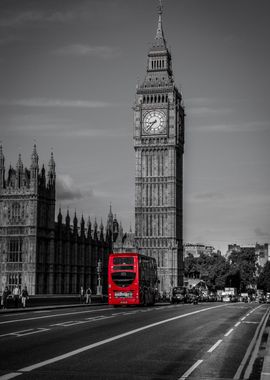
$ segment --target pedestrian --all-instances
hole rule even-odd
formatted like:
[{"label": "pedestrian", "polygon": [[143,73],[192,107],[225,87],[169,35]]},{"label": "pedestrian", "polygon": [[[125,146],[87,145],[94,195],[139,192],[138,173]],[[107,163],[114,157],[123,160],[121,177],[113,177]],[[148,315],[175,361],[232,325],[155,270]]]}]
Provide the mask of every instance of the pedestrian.
[{"label": "pedestrian", "polygon": [[7,299],[8,297],[11,293],[7,286],[6,286],[2,295],[2,303],[3,309],[6,309],[7,307]]},{"label": "pedestrian", "polygon": [[13,294],[14,304],[15,308],[18,308],[19,304],[20,290],[18,286],[19,285],[15,285],[14,289],[13,290]]},{"label": "pedestrian", "polygon": [[86,291],[86,304],[91,304],[91,300],[92,292],[90,286]]},{"label": "pedestrian", "polygon": [[80,291],[80,303],[84,303],[84,290],[83,286],[81,286]]},{"label": "pedestrian", "polygon": [[23,288],[21,295],[22,305],[24,309],[26,306],[26,300],[30,299],[29,298],[29,295],[27,290],[27,286],[24,286],[24,290]]}]

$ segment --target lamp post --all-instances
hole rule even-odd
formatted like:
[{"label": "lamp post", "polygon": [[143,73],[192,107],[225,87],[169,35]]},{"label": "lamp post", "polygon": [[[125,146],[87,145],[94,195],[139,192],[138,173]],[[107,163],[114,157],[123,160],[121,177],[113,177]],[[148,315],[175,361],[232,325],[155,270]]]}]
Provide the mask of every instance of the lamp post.
[{"label": "lamp post", "polygon": [[97,289],[97,295],[98,295],[102,296],[102,292],[101,277],[102,267],[102,263],[100,259],[98,260],[97,269],[98,282]]}]

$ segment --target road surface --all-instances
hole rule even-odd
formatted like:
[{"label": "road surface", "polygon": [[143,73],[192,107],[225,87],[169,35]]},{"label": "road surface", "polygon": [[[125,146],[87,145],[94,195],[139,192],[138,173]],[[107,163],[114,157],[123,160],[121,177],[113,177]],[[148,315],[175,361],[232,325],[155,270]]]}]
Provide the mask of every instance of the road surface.
[{"label": "road surface", "polygon": [[116,308],[106,305],[83,307],[83,308],[42,311],[30,311],[23,313],[0,315],[0,379],[82,379],[135,380],[164,379],[172,380],[197,379],[241,379],[248,368],[249,360],[252,354],[252,347],[269,309],[268,305],[236,303],[204,303],[197,305],[159,305],[152,307],[130,307]]}]

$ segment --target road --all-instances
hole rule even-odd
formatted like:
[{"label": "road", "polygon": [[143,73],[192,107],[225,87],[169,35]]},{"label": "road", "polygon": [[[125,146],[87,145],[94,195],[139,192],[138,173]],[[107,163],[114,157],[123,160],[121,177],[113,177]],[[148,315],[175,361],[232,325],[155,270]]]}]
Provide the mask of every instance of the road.
[{"label": "road", "polygon": [[198,305],[159,305],[152,307],[134,307],[114,308],[108,305],[92,306],[82,308],[44,311],[30,311],[23,313],[0,315],[0,380],[13,378],[24,379],[105,379],[111,380],[132,379],[140,380],[157,379],[179,380],[190,379],[239,379],[242,371],[246,371],[249,347],[270,308],[266,305],[237,303],[233,304],[213,303],[203,303]]}]

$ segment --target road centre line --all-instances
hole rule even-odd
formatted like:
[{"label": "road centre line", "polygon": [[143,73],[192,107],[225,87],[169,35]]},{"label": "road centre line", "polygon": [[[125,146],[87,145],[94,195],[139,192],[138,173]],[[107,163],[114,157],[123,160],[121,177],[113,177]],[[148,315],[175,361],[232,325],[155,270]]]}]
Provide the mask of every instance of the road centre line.
[{"label": "road centre line", "polygon": [[193,366],[189,368],[190,369],[186,371],[178,380],[185,380],[203,361],[204,360],[198,360]]},{"label": "road centre line", "polygon": [[233,331],[235,329],[231,328],[226,334],[223,335],[226,336],[226,337],[230,335]]},{"label": "road centre line", "polygon": [[[144,326],[106,339],[97,342],[80,348],[66,353],[44,361],[25,367],[20,369],[15,372],[9,373],[0,377],[0,380],[5,380],[13,378],[23,374],[26,372],[30,372],[34,370],[57,362],[79,354],[86,351],[99,347],[103,345],[126,337],[140,332],[163,324],[197,314],[207,311],[222,307],[225,305],[217,305],[219,306],[214,306],[203,309],[201,309],[188,313],[180,315],[167,319]],[[202,362],[200,361],[198,365]]]},{"label": "road centre line", "polygon": [[210,353],[214,351],[215,349],[216,348],[221,344],[222,340],[219,340],[206,352]]},{"label": "road centre line", "polygon": [[2,324],[6,324],[11,323],[28,321],[33,320],[50,318],[55,317],[57,317],[71,315],[77,314],[75,315],[81,314],[97,312],[102,311],[107,311],[111,309],[107,308],[105,309],[99,309],[84,311],[77,312],[63,313],[59,314],[47,315],[38,317],[33,317],[21,319],[12,320],[8,320],[0,322],[0,326]]},{"label": "road centre line", "polygon": [[233,326],[238,327],[241,323],[241,321],[239,321]]}]

